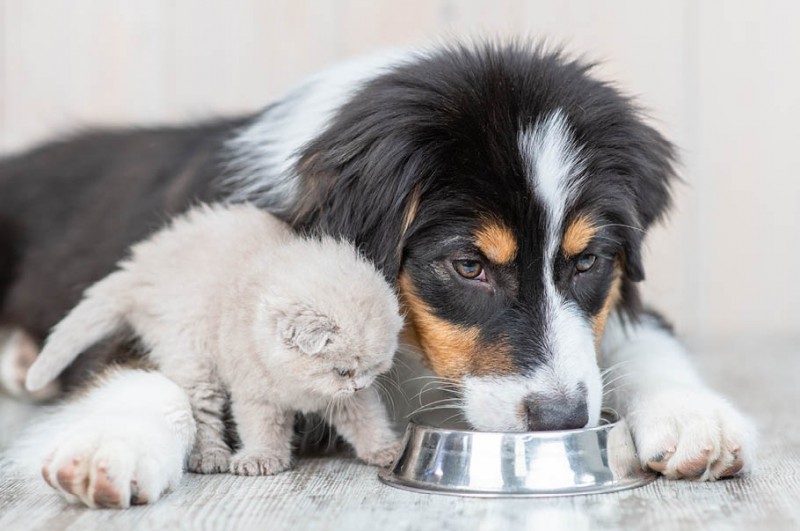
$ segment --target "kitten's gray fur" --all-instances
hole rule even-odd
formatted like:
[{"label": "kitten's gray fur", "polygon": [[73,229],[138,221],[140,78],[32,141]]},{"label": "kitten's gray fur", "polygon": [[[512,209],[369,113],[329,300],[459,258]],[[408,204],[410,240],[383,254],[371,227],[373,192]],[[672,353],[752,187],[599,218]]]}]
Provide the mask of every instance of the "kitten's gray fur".
[{"label": "kitten's gray fur", "polygon": [[[295,236],[286,224],[251,205],[201,206],[174,220],[168,227],[133,247],[130,258],[120,263],[119,269],[88,289],[81,303],[56,325],[26,379],[30,390],[44,387],[86,348],[125,325],[131,326],[160,370],[188,392],[199,428],[188,466],[191,471],[206,473],[226,471],[246,475],[273,474],[290,467],[292,426],[295,412],[322,412],[365,462],[386,466],[393,460],[400,446],[372,381],[391,366],[402,322],[395,294],[380,273],[349,244],[326,237],[320,240]],[[233,457],[223,440],[222,410],[228,394],[243,446]]]}]

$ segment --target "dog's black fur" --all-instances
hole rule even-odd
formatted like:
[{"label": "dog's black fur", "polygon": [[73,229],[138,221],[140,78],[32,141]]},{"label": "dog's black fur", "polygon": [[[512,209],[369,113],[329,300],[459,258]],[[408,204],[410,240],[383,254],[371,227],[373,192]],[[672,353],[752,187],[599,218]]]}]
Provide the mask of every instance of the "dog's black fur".
[{"label": "dog's black fur", "polygon": [[215,198],[212,184],[219,175],[222,165],[218,159],[222,142],[243,121],[234,120],[183,128],[98,131],[55,142],[0,161],[0,265],[1,323],[19,325],[39,339],[77,302],[86,287],[109,273],[125,253],[129,245],[161,227],[170,216],[184,210],[195,201]]}]

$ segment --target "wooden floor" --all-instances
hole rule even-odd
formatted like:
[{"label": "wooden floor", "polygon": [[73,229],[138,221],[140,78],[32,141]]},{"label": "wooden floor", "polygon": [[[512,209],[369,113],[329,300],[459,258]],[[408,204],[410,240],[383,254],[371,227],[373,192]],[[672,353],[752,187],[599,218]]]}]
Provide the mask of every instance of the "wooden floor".
[{"label": "wooden floor", "polygon": [[[0,530],[237,529],[301,530],[306,529],[433,530],[582,529],[741,529],[767,531],[800,528],[800,337],[763,340],[732,340],[714,342],[697,360],[709,380],[732,397],[747,412],[758,420],[762,433],[758,469],[747,478],[704,484],[660,480],[646,487],[614,494],[554,499],[481,500],[409,493],[383,486],[376,477],[376,470],[344,458],[302,459],[295,470],[272,478],[187,475],[180,487],[153,506],[120,511],[97,511],[64,505],[39,479],[29,480],[4,472],[0,478]],[[0,398],[0,446],[11,438],[21,422],[35,413],[35,409]]]}]

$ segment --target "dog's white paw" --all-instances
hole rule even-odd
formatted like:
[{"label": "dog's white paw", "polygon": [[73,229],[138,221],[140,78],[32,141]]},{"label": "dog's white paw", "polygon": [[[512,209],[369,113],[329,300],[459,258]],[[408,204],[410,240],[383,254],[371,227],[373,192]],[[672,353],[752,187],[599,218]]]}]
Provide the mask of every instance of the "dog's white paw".
[{"label": "dog's white paw", "polygon": [[126,508],[132,505],[153,503],[181,477],[182,465],[180,460],[159,451],[163,439],[170,436],[168,429],[154,429],[152,418],[140,423],[135,419],[105,418],[101,416],[76,426],[57,442],[43,464],[41,471],[44,480],[68,501],[74,503],[82,503],[90,507]]},{"label": "dog's white paw", "polygon": [[663,392],[642,399],[630,412],[627,419],[643,467],[659,472],[669,479],[689,479],[707,481],[733,476],[748,469],[752,464],[755,436],[755,430],[749,421],[745,418],[725,399],[711,392],[680,389]]}]

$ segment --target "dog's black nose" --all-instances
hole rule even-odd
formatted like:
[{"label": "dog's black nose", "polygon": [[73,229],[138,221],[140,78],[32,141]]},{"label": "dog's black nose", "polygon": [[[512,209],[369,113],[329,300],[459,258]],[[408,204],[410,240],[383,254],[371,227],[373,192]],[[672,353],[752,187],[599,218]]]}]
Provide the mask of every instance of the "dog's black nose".
[{"label": "dog's black nose", "polygon": [[525,408],[527,415],[528,429],[532,431],[542,431],[583,428],[588,422],[587,392],[585,386],[580,385],[578,391],[574,393],[555,397],[539,395],[529,395],[525,401]]}]

